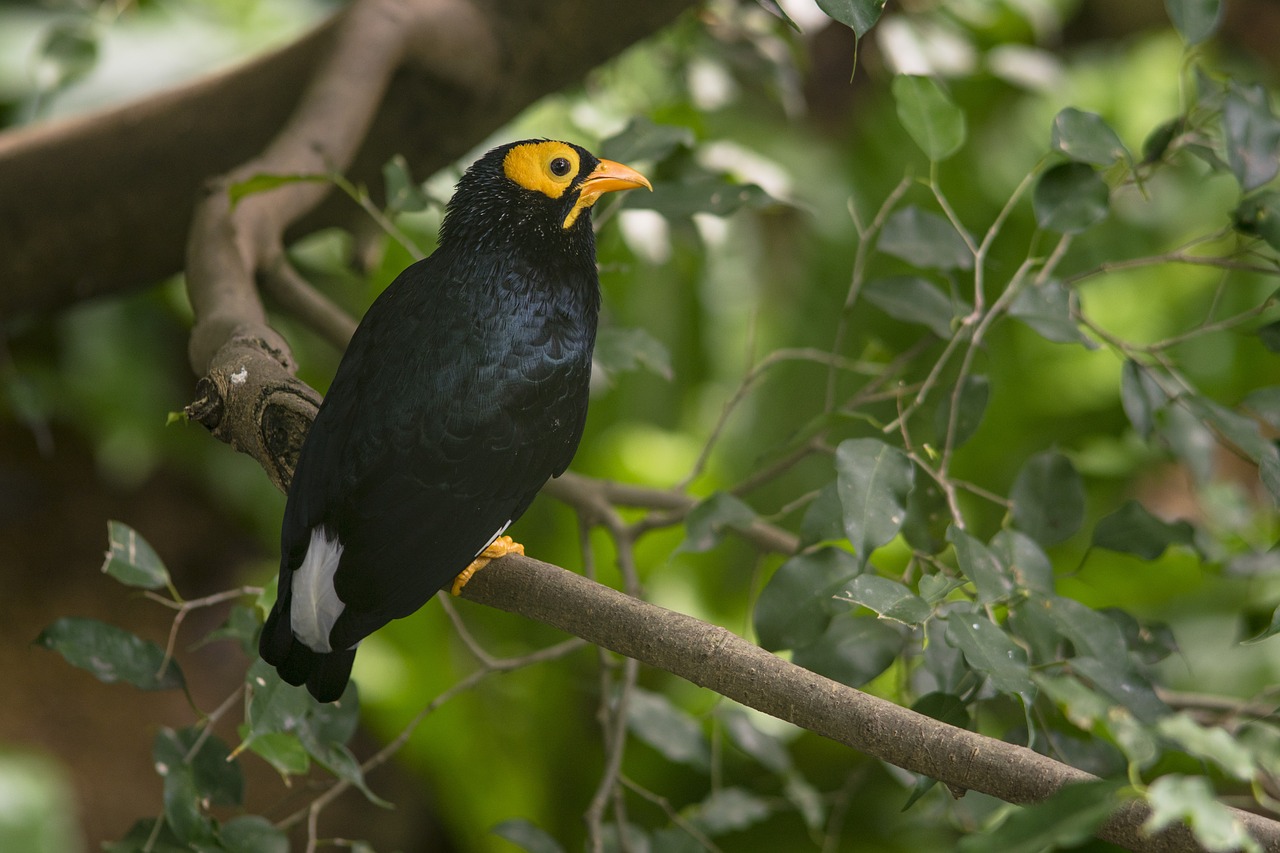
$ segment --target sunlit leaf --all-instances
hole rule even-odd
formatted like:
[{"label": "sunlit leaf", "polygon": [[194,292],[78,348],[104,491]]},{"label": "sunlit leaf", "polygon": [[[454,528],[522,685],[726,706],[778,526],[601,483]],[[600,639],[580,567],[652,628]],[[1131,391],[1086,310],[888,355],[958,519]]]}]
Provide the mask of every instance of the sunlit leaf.
[{"label": "sunlit leaf", "polygon": [[844,550],[833,548],[824,548],[811,553],[803,553],[786,561],[775,572],[761,592],[754,611],[754,623],[760,645],[765,649],[774,650],[803,646],[813,641],[824,632],[832,615],[831,598],[861,570],[853,555]]},{"label": "sunlit leaf", "polygon": [[1031,679],[1025,651],[1011,640],[1008,634],[975,607],[962,608],[958,607],[947,616],[946,636],[963,654],[970,667],[979,674],[988,677],[995,688],[1003,693],[1019,696],[1028,706],[1034,697],[1035,687]]},{"label": "sunlit leaf", "polygon": [[522,817],[504,821],[491,828],[491,833],[512,843],[529,853],[564,853],[564,849],[549,833]]},{"label": "sunlit leaf", "polygon": [[160,647],[118,627],[88,618],[63,617],[47,628],[35,639],[36,644],[57,652],[73,665],[88,671],[101,681],[108,683],[122,681],[144,690],[161,690],[183,687],[184,679],[176,663],[170,660],[161,673],[160,668],[164,660],[164,652]]},{"label": "sunlit leaf", "polygon": [[1188,754],[1216,764],[1233,777],[1242,781],[1248,781],[1254,777],[1257,766],[1251,751],[1240,743],[1224,729],[1216,726],[1208,727],[1201,725],[1185,713],[1176,713],[1160,719],[1155,728],[1161,736],[1171,741]]},{"label": "sunlit leaf", "polygon": [[895,99],[898,118],[911,137],[931,161],[939,162],[947,159],[962,147],[966,136],[965,115],[934,78],[909,75],[896,75],[892,82],[892,93]]},{"label": "sunlit leaf", "polygon": [[969,312],[972,307],[962,302],[956,303],[927,280],[917,276],[895,276],[871,280],[864,287],[862,293],[867,300],[895,319],[926,326],[942,339],[949,339],[953,332],[953,322],[959,314]]},{"label": "sunlit leaf", "polygon": [[1065,233],[1077,233],[1085,230],[1105,218],[1109,211],[1109,188],[1092,167],[1084,163],[1068,162],[1051,167],[1042,175],[1033,192],[1033,206],[1037,222],[1043,229]]},{"label": "sunlit leaf", "polygon": [[880,250],[920,268],[945,270],[956,269],[968,270],[973,268],[974,257],[964,238],[946,218],[912,204],[895,211],[886,221],[876,246]]},{"label": "sunlit leaf", "polygon": [[1090,349],[1097,349],[1099,345],[1083,332],[1072,315],[1072,292],[1057,279],[1050,279],[1042,283],[1023,288],[1010,305],[1009,315],[1021,321],[1048,340],[1058,343],[1081,344]]},{"label": "sunlit leaf", "polygon": [[948,530],[947,539],[955,548],[960,571],[976,586],[980,603],[991,603],[1008,597],[1015,587],[1012,575],[997,555],[984,544],[954,525]]},{"label": "sunlit leaf", "polygon": [[882,620],[845,614],[833,618],[822,636],[813,642],[793,651],[792,662],[811,671],[852,687],[862,686],[884,672],[896,659],[906,642],[903,632]]},{"label": "sunlit leaf", "polygon": [[819,8],[833,19],[853,29],[860,39],[875,25],[883,10],[887,0],[817,0]]},{"label": "sunlit leaf", "polygon": [[594,355],[596,362],[609,373],[629,372],[643,368],[669,381],[674,378],[670,354],[666,346],[646,330],[639,328],[620,328],[606,325],[598,331]]},{"label": "sunlit leaf", "polygon": [[631,733],[673,762],[702,769],[709,765],[710,751],[707,740],[700,723],[661,694],[636,687],[630,689],[627,707],[627,723]]},{"label": "sunlit leaf", "polygon": [[1208,850],[1222,853],[1239,850],[1248,853],[1262,853],[1262,846],[1249,835],[1227,806],[1218,801],[1208,780],[1203,777],[1191,777],[1170,773],[1153,781],[1144,793],[1151,808],[1151,814],[1143,826],[1144,831],[1153,834],[1172,824],[1181,822],[1189,825],[1197,841]]},{"label": "sunlit leaf", "polygon": [[1175,544],[1194,545],[1194,528],[1186,521],[1166,522],[1154,516],[1135,500],[1129,500],[1117,510],[1100,520],[1094,530],[1092,545],[1110,550],[1134,554],[1147,560],[1153,560],[1162,555],[1169,546]]},{"label": "sunlit leaf", "polygon": [[680,551],[697,553],[709,550],[717,544],[722,533],[731,529],[744,529],[755,520],[756,514],[745,502],[725,492],[716,492],[712,496],[696,505],[689,513],[686,520],[686,536],[680,547]]},{"label": "sunlit leaf", "polygon": [[836,462],[839,495],[844,512],[845,531],[863,566],[872,550],[889,542],[901,529],[906,513],[906,498],[914,483],[914,466],[903,452],[877,439],[847,439],[837,447]]},{"label": "sunlit leaf", "polygon": [[1113,704],[1109,699],[1074,677],[1063,675],[1054,675],[1044,672],[1036,672],[1033,677],[1036,683],[1062,711],[1072,724],[1085,731],[1090,731],[1098,721],[1106,718]]},{"label": "sunlit leaf", "polygon": [[102,571],[128,586],[147,589],[156,589],[169,585],[170,579],[166,567],[150,544],[132,528],[122,522],[113,520],[108,522],[109,534],[109,547],[105,555]]},{"label": "sunlit leaf", "polygon": [[1269,182],[1280,170],[1280,158],[1276,155],[1280,147],[1280,122],[1272,112],[1269,95],[1265,87],[1259,84],[1245,85],[1232,81],[1223,106],[1222,118],[1228,164],[1244,191],[1249,192]]},{"label": "sunlit leaf", "polygon": [[839,598],[868,608],[881,617],[911,625],[919,624],[931,616],[932,610],[926,602],[901,583],[878,575],[868,573],[857,576],[840,594]]},{"label": "sunlit leaf", "polygon": [[1217,30],[1222,18],[1222,0],[1165,0],[1166,9],[1175,27],[1186,42],[1190,45],[1196,45],[1208,38]]},{"label": "sunlit leaf", "polygon": [[322,173],[306,173],[280,174],[260,173],[231,185],[228,189],[229,198],[233,207],[247,196],[269,191],[280,187],[297,183],[321,183],[333,181],[333,176]]},{"label": "sunlit leaf", "polygon": [[1010,494],[1013,520],[1016,527],[1044,546],[1053,545],[1068,538],[1081,528],[1084,519],[1085,499],[1083,482],[1069,459],[1060,453],[1048,451],[1034,455],[1026,461],[1014,482]]},{"label": "sunlit leaf", "polygon": [[1099,780],[1066,785],[1046,800],[1014,810],[1006,820],[993,830],[963,837],[958,848],[961,853],[986,853],[997,850],[1003,853],[1036,853],[1073,847],[1090,838],[1102,824],[1123,802],[1118,793],[1124,783],[1113,780]]},{"label": "sunlit leaf", "polygon": [[295,734],[280,732],[250,735],[247,727],[242,727],[240,734],[245,740],[248,750],[266,761],[283,777],[305,774],[310,768],[312,758]]},{"label": "sunlit leaf", "polygon": [[[950,431],[950,445],[957,448],[964,445],[978,429],[985,413],[990,394],[990,381],[986,376],[970,374],[964,377],[958,388],[958,393],[945,395],[941,404],[936,411],[935,420],[935,430],[939,436],[947,436]],[[952,424],[953,400],[955,413],[954,432],[951,431]]]},{"label": "sunlit leaf", "polygon": [[1052,122],[1051,147],[1075,161],[1101,166],[1108,166],[1118,160],[1128,160],[1129,153],[1116,134],[1101,116],[1069,107],[1059,112]]},{"label": "sunlit leaf", "polygon": [[[1236,230],[1244,234],[1261,238],[1273,249],[1280,251],[1280,192],[1273,190],[1266,190],[1241,200],[1232,214],[1233,223]],[[1272,352],[1280,351],[1273,346],[1268,346]]]},{"label": "sunlit leaf", "polygon": [[706,833],[712,836],[746,829],[770,816],[771,809],[767,801],[743,788],[735,786],[715,790],[692,810],[689,818]]}]

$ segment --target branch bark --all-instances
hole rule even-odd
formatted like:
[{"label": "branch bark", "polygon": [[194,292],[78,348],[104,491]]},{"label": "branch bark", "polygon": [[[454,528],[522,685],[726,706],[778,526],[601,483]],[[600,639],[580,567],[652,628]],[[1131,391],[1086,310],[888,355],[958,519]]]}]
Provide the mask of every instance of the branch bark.
[{"label": "branch bark", "polygon": [[[935,778],[954,790],[976,790],[1012,803],[1025,804],[1042,801],[1067,784],[1095,779],[1092,775],[1022,747],[951,726],[818,675],[779,658],[723,628],[633,598],[558,567],[525,557],[507,556],[475,575],[461,593],[465,599],[541,621],[615,652],[665,670],[722,695],[897,766]],[[1186,827],[1178,825],[1151,837],[1141,829],[1151,810],[1144,802],[1130,801],[1107,821],[1098,836],[1130,850],[1157,853],[1202,850]],[[1280,823],[1237,809],[1234,814],[1267,851],[1280,851]]]}]

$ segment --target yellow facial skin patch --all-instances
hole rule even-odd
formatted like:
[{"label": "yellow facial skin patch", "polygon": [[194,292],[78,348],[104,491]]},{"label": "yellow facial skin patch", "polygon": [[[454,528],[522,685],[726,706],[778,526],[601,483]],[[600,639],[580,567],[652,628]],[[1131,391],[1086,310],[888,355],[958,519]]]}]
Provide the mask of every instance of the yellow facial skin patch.
[{"label": "yellow facial skin patch", "polygon": [[[552,199],[559,199],[578,176],[580,161],[578,152],[562,142],[547,141],[517,146],[509,151],[502,162],[506,176],[524,188],[540,192]],[[567,168],[557,162],[564,160]],[[563,169],[563,174],[556,173]]]},{"label": "yellow facial skin patch", "polygon": [[[520,145],[510,150],[504,158],[503,166],[506,176],[524,188],[542,193],[551,199],[558,199],[574,186],[579,177],[581,162],[578,151],[565,143],[548,141]],[[580,194],[561,226],[566,229],[574,225],[582,211],[591,208],[604,193],[641,187],[652,189],[650,182],[642,175],[626,166],[609,160],[601,160],[591,173],[582,177],[576,186]]]}]

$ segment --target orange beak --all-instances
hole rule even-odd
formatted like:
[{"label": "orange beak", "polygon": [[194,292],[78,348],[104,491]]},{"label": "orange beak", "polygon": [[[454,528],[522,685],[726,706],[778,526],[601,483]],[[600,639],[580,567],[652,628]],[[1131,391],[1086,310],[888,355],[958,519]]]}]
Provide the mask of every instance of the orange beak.
[{"label": "orange beak", "polygon": [[590,206],[602,195],[609,192],[633,189],[640,187],[644,187],[652,191],[652,186],[648,179],[632,168],[616,162],[602,159],[598,165],[582,182],[580,188],[580,205]]}]

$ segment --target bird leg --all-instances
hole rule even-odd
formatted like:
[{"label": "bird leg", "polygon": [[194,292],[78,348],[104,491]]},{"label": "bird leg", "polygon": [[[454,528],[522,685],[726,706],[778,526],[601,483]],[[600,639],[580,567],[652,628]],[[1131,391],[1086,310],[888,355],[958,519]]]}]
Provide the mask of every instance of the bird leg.
[{"label": "bird leg", "polygon": [[451,593],[455,596],[459,595],[466,584],[475,573],[486,566],[491,560],[500,558],[510,554],[524,555],[524,546],[520,543],[514,541],[510,536],[504,535],[496,539],[489,545],[461,572],[457,575],[451,588]]}]

